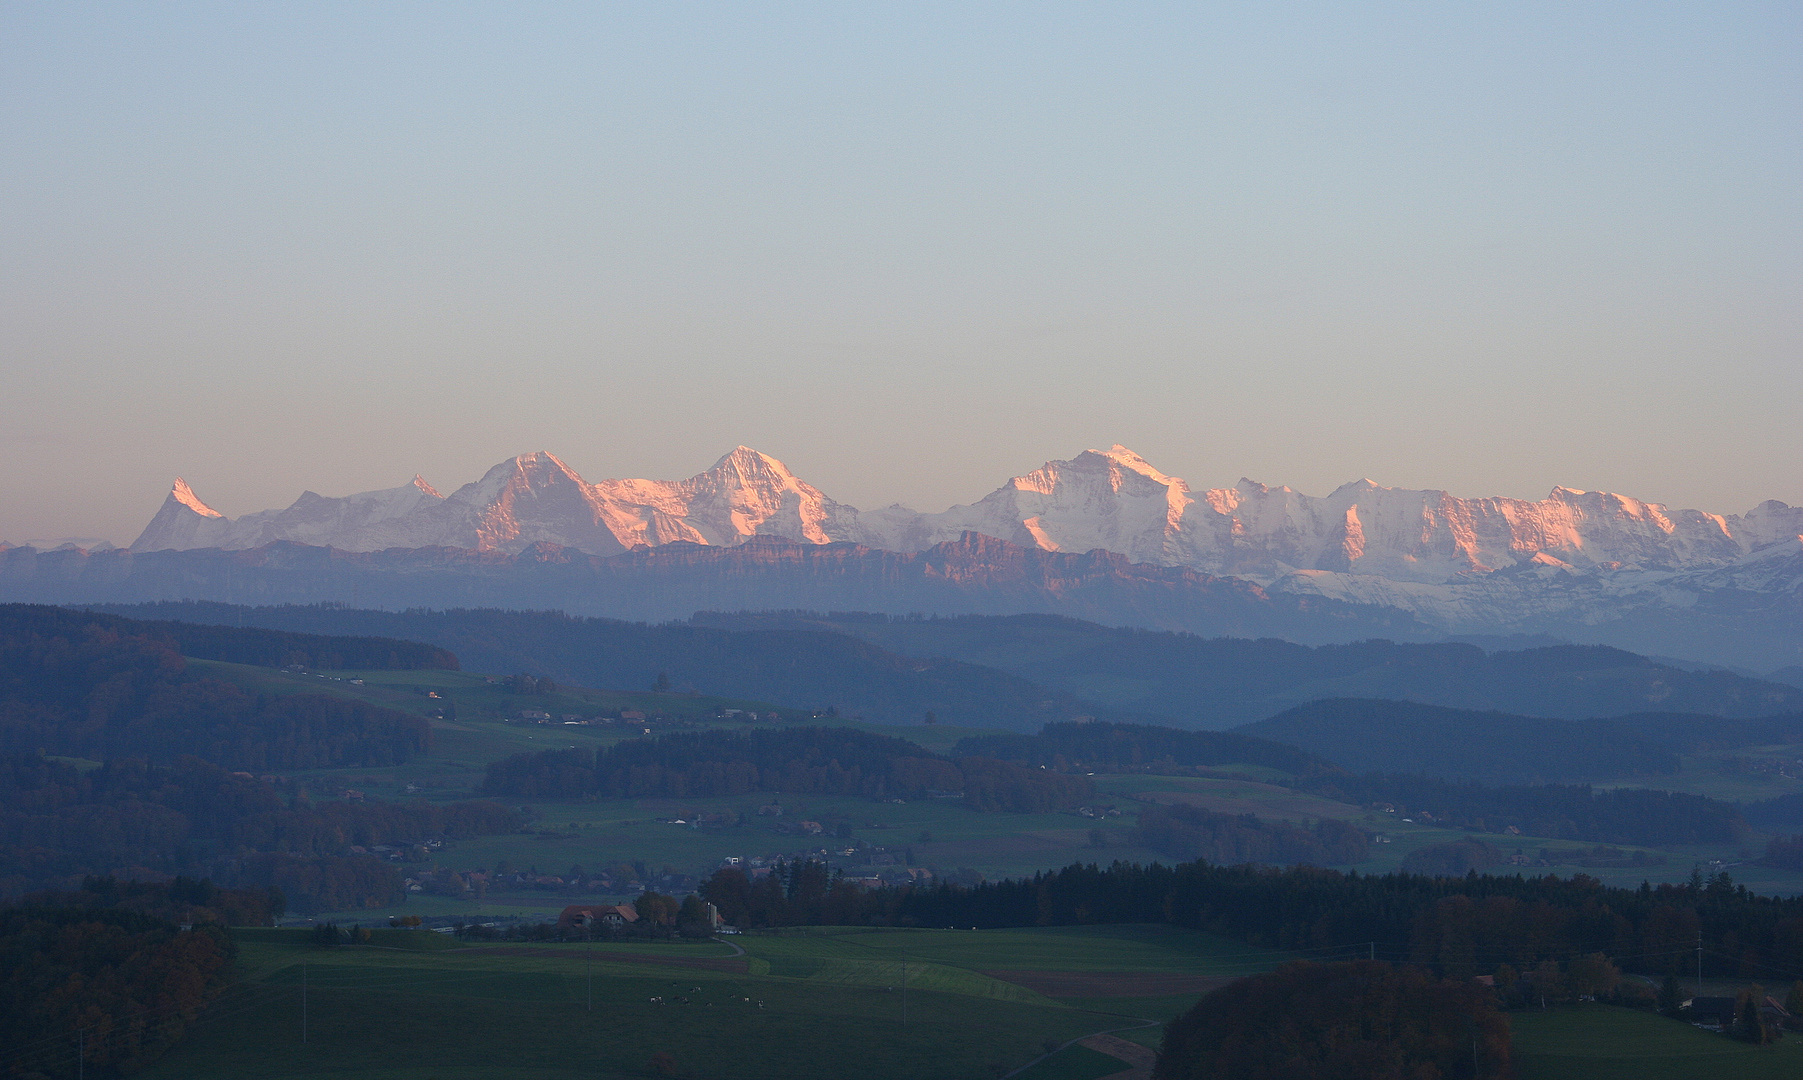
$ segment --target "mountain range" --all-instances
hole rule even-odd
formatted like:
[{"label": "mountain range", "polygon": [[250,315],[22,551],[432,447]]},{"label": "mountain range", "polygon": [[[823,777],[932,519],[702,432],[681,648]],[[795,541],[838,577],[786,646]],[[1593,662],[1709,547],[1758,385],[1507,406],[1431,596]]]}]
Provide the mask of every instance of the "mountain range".
[{"label": "mountain range", "polygon": [[1235,487],[1196,491],[1118,444],[1017,475],[977,502],[925,514],[899,505],[864,511],[832,499],[772,457],[742,446],[688,480],[586,480],[549,452],[519,455],[445,496],[420,477],[391,489],[331,499],[308,491],[288,507],[227,519],[180,480],[129,550],[0,548],[0,599],[91,602],[191,598],[261,602],[352,601],[372,604],[549,606],[617,618],[681,618],[697,610],[792,608],[957,614],[1060,613],[1121,625],[1337,642],[1375,634],[1410,641],[1452,634],[1539,634],[1764,671],[1803,662],[1803,509],[1770,500],[1739,516],[1673,509],[1618,494],[1555,488],[1546,499],[1469,498],[1355,482],[1319,498],[1242,479]]},{"label": "mountain range", "polygon": [[831,499],[774,458],[741,445],[696,477],[675,481],[616,479],[588,482],[550,453],[521,454],[444,497],[419,475],[400,487],[331,499],[307,491],[291,506],[230,519],[209,507],[180,479],[131,550],[249,549],[280,540],[364,553],[391,548],[445,547],[517,553],[538,542],[603,556],[678,541],[725,547],[762,535],[818,544],[846,542],[894,552],[917,552],[972,532],[1047,551],[1109,550],[1144,564],[1174,566],[1268,583],[1298,574],[1331,573],[1400,583],[1442,585],[1466,576],[1513,570],[1679,572],[1742,566],[1803,548],[1803,508],[1768,500],[1741,516],[1675,509],[1617,494],[1555,488],[1544,501],[1456,497],[1444,491],[1392,489],[1361,479],[1320,498],[1243,479],[1234,487],[1197,492],[1118,444],[1016,476],[978,502],[928,515],[897,505],[866,512]]}]

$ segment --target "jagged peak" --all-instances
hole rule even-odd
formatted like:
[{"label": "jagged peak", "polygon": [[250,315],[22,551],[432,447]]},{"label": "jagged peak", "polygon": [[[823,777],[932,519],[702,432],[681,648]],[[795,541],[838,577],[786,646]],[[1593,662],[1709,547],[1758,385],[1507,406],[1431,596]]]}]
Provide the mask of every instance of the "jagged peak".
[{"label": "jagged peak", "polygon": [[416,473],[411,482],[411,485],[423,493],[434,498],[441,499],[445,497],[425,480],[422,475]]},{"label": "jagged peak", "polygon": [[734,467],[741,473],[766,471],[784,477],[790,477],[794,475],[782,461],[755,449],[741,444],[718,459],[708,472],[720,472]]},{"label": "jagged peak", "polygon": [[1141,455],[1121,444],[1117,443],[1107,450],[1088,449],[1084,452],[1104,458],[1118,466],[1137,473],[1164,485],[1183,484],[1182,480],[1163,473],[1151,464]]},{"label": "jagged peak", "polygon": [[523,469],[536,466],[541,467],[548,464],[568,472],[568,466],[553,454],[547,451],[541,450],[517,455],[513,460],[515,466]]},{"label": "jagged peak", "polygon": [[543,450],[520,454],[492,468],[485,478],[493,477],[498,473],[523,477],[529,482],[540,477],[559,474],[574,481],[581,482],[581,478],[560,459],[548,452]]},{"label": "jagged peak", "polygon": [[204,503],[193,491],[183,478],[177,477],[173,485],[169,498],[197,514],[204,517],[222,518],[225,516]]}]

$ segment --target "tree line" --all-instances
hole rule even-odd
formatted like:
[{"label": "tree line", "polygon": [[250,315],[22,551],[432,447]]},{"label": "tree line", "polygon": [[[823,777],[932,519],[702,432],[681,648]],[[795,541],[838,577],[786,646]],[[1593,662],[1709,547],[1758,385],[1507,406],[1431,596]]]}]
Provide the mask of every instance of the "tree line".
[{"label": "tree line", "polygon": [[823,867],[772,874],[754,883],[735,867],[719,870],[702,885],[701,892],[729,922],[744,926],[808,924],[1005,927],[1133,923],[1159,923],[1214,932],[1269,949],[1312,950],[1365,946],[1455,978],[1494,973],[1504,964],[1518,972],[1599,952],[1646,974],[1694,973],[1700,933],[1705,976],[1791,978],[1803,975],[1803,897],[1760,897],[1727,875],[1632,889],[1607,887],[1587,876],[1362,874],[1302,866],[1283,869],[1196,861],[1178,864],[1078,864],[1026,878],[981,883],[865,889],[835,878]]},{"label": "tree line", "polygon": [[776,792],[918,798],[933,792],[962,793],[964,805],[978,811],[1045,812],[1074,807],[1095,794],[1089,779],[983,758],[948,759],[905,740],[863,732],[853,728],[806,726],[774,730],[686,733],[624,741],[597,751],[582,749],[554,750],[516,755],[488,765],[483,791],[491,795],[526,798],[698,797]]},{"label": "tree line", "polygon": [[135,867],[161,874],[208,876],[220,881],[280,887],[299,910],[338,910],[397,899],[401,894],[400,874],[383,860],[352,853],[350,848],[405,844],[431,838],[454,839],[516,831],[523,821],[517,811],[486,800],[443,804],[399,804],[373,800],[313,802],[302,789],[285,798],[272,784],[189,757],[165,767],[130,758],[84,771],[68,763],[25,754],[0,755],[0,895],[73,882],[84,876]]},{"label": "tree line", "polygon": [[358,701],[311,694],[278,696],[252,695],[234,684],[194,673],[170,636],[147,625],[113,617],[20,605],[0,606],[0,751],[37,751],[100,760],[133,756],[165,762],[188,753],[234,769],[265,770],[395,765],[430,748],[430,724],[422,718]]}]

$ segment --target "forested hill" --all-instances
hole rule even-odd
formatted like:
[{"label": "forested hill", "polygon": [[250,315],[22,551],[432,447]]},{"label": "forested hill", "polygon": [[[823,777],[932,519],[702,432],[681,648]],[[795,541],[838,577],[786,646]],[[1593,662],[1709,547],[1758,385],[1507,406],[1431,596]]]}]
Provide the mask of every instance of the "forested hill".
[{"label": "forested hill", "polygon": [[1039,812],[1068,809],[1095,795],[1089,779],[985,758],[948,759],[905,740],[839,727],[796,727],[743,733],[718,731],[629,740],[595,752],[574,748],[517,755],[489,765],[484,790],[489,795],[534,798],[699,797],[774,792],[917,798],[932,794],[961,795],[965,806],[980,811]]},{"label": "forested hill", "polygon": [[919,722],[930,711],[940,723],[1034,731],[1048,721],[1098,714],[1096,707],[1068,694],[992,668],[941,658],[904,656],[848,635],[797,629],[740,631],[685,624],[650,625],[542,612],[475,610],[385,612],[352,610],[334,606],[241,608],[217,604],[182,602],[106,609],[115,612],[202,622],[235,623],[309,633],[364,634],[430,642],[454,652],[468,670],[532,673],[570,684],[623,690],[648,689],[663,672],[676,688],[811,708],[836,707],[840,714],[882,723]]},{"label": "forested hill", "polygon": [[1105,626],[1055,615],[972,616],[927,618],[849,613],[756,612],[697,614],[695,624],[731,629],[788,629],[849,634],[901,655],[945,657],[997,669],[1123,714],[1191,727],[1224,728],[1261,719],[1310,700],[1337,697],[1389,698],[1462,708],[1574,719],[1660,710],[1731,717],[1756,717],[1803,710],[1803,688],[1717,670],[1687,671],[1618,648],[1572,645],[1489,651],[1463,642],[1415,643],[1375,640],[1312,647],[1274,638],[1246,639]]},{"label": "forested hill", "polygon": [[[0,606],[0,751],[40,752],[106,761],[130,756],[165,763],[190,754],[226,768],[259,771],[398,764],[430,747],[431,731],[425,719],[357,701],[319,695],[253,696],[235,685],[190,670],[174,636],[162,627],[109,616],[42,607]],[[240,651],[278,659],[290,655],[280,639],[300,637],[252,631]],[[215,642],[220,652],[235,647],[229,628],[203,627],[196,640]],[[398,656],[409,643],[393,641]]]},{"label": "forested hill", "polygon": [[1680,754],[1709,749],[1803,741],[1803,713],[1749,720],[1667,713],[1573,721],[1373,699],[1331,699],[1307,703],[1265,720],[1238,728],[1234,731],[1297,746],[1354,772],[1410,773],[1445,779],[1502,783],[1555,782],[1665,776],[1678,771]]},{"label": "forested hill", "polygon": [[448,650],[421,642],[378,637],[310,634],[251,627],[170,620],[138,620],[110,614],[36,605],[0,605],[0,633],[23,631],[56,637],[98,626],[116,634],[167,639],[185,657],[276,668],[296,664],[312,669],[393,670],[459,670],[458,658]]},{"label": "forested hill", "polygon": [[1679,767],[1678,755],[1619,722],[1557,720],[1382,700],[1334,699],[1309,703],[1236,731],[1300,746],[1353,772],[1395,772],[1488,783],[1550,782],[1673,774]]}]

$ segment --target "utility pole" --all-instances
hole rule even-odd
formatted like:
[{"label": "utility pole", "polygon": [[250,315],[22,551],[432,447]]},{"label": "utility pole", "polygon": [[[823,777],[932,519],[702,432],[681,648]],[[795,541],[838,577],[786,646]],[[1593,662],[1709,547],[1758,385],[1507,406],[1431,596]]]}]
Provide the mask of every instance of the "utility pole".
[{"label": "utility pole", "polygon": [[1375,958],[1375,941],[1369,943],[1369,953],[1370,951],[1369,959],[1374,962]]},{"label": "utility pole", "polygon": [[303,960],[303,985],[302,1010],[303,1044],[308,1043],[307,986],[307,963]]},{"label": "utility pole", "polygon": [[1699,929],[1697,940],[1696,957],[1697,955],[1697,984],[1696,997],[1702,997],[1702,968],[1703,962],[1702,933]]},{"label": "utility pole", "polygon": [[587,948],[585,948],[585,975],[587,983],[587,1011],[592,1013],[592,922],[587,928]]},{"label": "utility pole", "polygon": [[905,949],[902,954],[902,973],[901,986],[902,1022],[905,1027],[907,1023],[907,959]]}]

